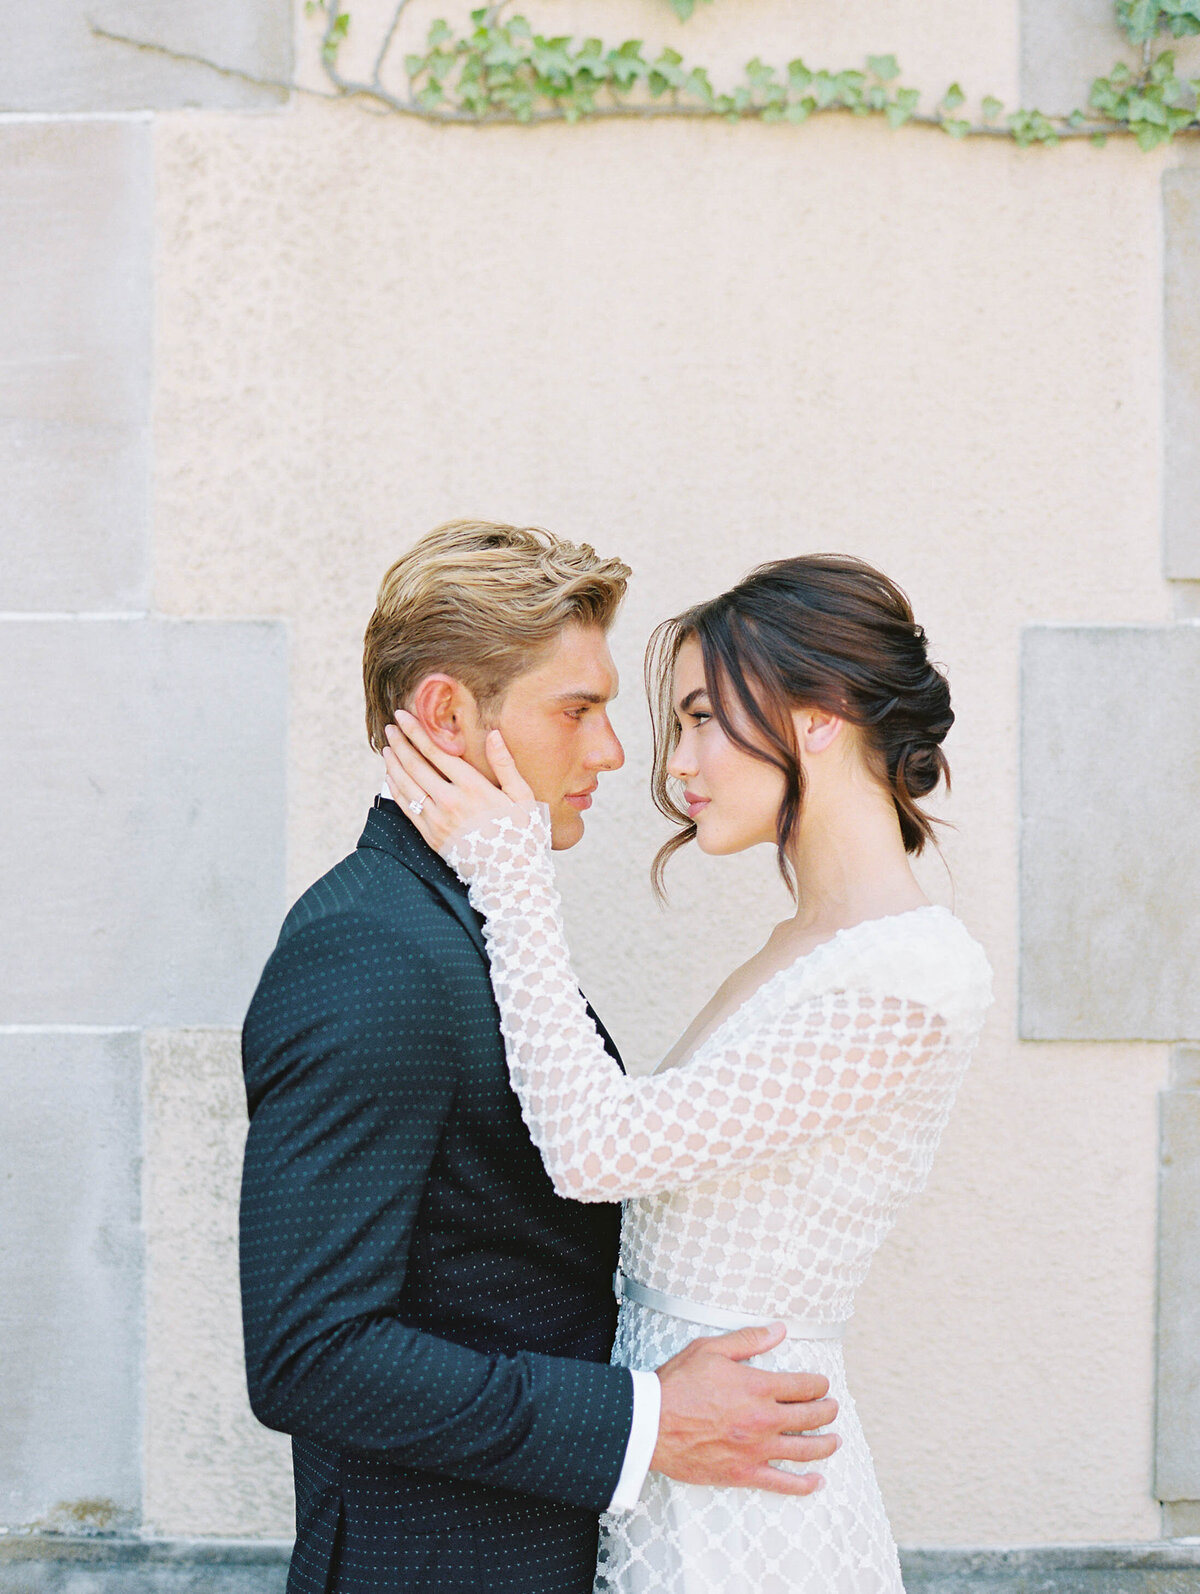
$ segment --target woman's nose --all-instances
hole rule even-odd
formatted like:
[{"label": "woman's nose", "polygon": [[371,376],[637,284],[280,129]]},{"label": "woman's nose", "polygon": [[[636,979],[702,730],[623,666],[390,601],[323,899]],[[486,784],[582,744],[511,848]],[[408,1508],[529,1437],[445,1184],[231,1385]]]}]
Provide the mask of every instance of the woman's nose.
[{"label": "woman's nose", "polygon": [[696,773],[696,762],[686,744],[685,739],[681,738],[666,764],[667,773],[673,778],[683,780]]}]

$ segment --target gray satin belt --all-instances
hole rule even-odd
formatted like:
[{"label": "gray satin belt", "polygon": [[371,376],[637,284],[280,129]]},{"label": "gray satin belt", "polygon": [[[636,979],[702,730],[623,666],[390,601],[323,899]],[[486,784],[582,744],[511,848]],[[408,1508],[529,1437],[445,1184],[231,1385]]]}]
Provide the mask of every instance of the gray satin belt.
[{"label": "gray satin belt", "polygon": [[768,1314],[752,1315],[717,1306],[708,1305],[656,1290],[627,1277],[618,1271],[614,1276],[614,1292],[618,1300],[624,1299],[687,1322],[727,1332],[746,1327],[760,1327],[774,1321],[785,1322],[789,1339],[838,1341],[844,1337],[846,1323],[824,1323],[811,1320],[790,1320]]}]

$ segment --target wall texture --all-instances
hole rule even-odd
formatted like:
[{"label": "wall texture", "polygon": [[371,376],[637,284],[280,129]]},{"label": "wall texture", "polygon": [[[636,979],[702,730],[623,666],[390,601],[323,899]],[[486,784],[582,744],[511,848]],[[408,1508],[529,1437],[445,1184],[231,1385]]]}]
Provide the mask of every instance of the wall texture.
[{"label": "wall texture", "polygon": [[[1200,174],[1194,156],[1079,147],[1029,152],[834,119],[796,130],[719,124],[522,129],[431,128],[297,97],[283,109],[228,110],[220,100],[88,132],[153,173],[153,192],[122,176],[108,210],[141,272],[153,236],[152,457],[148,541],[121,578],[94,575],[96,536],[72,532],[58,565],[90,608],[149,603],[152,627],[204,621],[213,643],[204,668],[167,671],[209,729],[207,769],[153,787],[160,831],[181,788],[242,794],[204,847],[232,859],[246,824],[280,838],[286,781],[287,892],[293,896],[353,845],[379,774],[361,736],[358,647],[380,573],[420,532],[454,514],[539,522],[629,558],[637,579],[614,641],[625,684],[615,717],[631,757],[604,785],[584,844],[561,863],[582,980],[633,1062],[652,1062],[719,978],[787,909],[767,857],[677,862],[668,913],[653,905],[645,875],[660,833],[646,797],[647,732],[639,682],[641,649],[652,623],[772,555],[834,547],[872,558],[905,585],[950,672],[958,709],[943,855],[922,865],[931,893],[962,915],[993,956],[999,999],[927,1194],[905,1215],[864,1290],[848,1352],[898,1537],[913,1545],[1156,1539],[1161,1524],[1153,1477],[1159,1092],[1167,1082],[1167,1048],[1151,1025],[1018,1037],[1019,657],[1028,625],[1169,627],[1179,602],[1162,574],[1164,199]],[[141,1521],[159,1535],[286,1536],[290,1507],[285,1444],[252,1424],[238,1364],[232,1230],[242,1118],[233,1035],[237,1000],[283,908],[278,875],[246,892],[254,926],[218,999],[122,1008],[141,1044],[144,1238]],[[956,0],[931,17],[920,0],[717,2],[681,29],[657,0],[542,0],[557,26],[639,34],[727,64],[761,53],[840,65],[895,48],[913,81],[1015,97],[1030,60],[1029,5]],[[71,800],[69,772],[42,743],[25,751],[33,781],[56,769],[40,807]],[[20,608],[59,607],[34,557],[19,556]],[[1175,277],[1190,282],[1191,213],[1173,200]],[[119,349],[141,358],[151,301],[142,293]],[[220,921],[199,886],[189,903],[201,944]],[[254,671],[232,662],[224,638],[259,639]],[[300,72],[312,75],[310,30],[300,19]],[[1131,919],[1152,909],[1130,878]],[[138,699],[174,721],[171,695]],[[235,756],[224,712],[252,746]]]}]

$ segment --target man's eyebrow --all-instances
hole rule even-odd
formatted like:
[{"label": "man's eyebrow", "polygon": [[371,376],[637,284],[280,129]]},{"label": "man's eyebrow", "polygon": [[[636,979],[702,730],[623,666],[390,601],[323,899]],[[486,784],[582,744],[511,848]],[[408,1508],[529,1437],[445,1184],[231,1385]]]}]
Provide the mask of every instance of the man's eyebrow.
[{"label": "man's eyebrow", "polygon": [[697,700],[703,698],[708,699],[707,687],[701,686],[688,693],[680,704],[680,712],[688,712]]},{"label": "man's eyebrow", "polygon": [[588,690],[565,691],[555,695],[552,700],[557,703],[579,702],[598,705],[604,705],[616,697],[616,693],[609,694]]}]

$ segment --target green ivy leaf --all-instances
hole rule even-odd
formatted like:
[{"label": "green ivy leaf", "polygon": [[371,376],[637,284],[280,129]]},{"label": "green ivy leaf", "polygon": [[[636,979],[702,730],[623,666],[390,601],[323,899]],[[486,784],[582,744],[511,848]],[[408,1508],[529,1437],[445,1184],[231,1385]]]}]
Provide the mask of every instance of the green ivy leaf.
[{"label": "green ivy leaf", "polygon": [[985,121],[993,121],[1002,114],[1004,107],[1003,102],[993,96],[984,96],[982,103],[982,116]]},{"label": "green ivy leaf", "polygon": [[952,137],[956,139],[963,139],[971,132],[971,125],[968,121],[943,118],[941,124],[944,130]]},{"label": "green ivy leaf", "polygon": [[1134,44],[1142,44],[1152,38],[1159,29],[1162,8],[1159,0],[1117,0],[1117,21]]},{"label": "green ivy leaf", "polygon": [[919,91],[911,89],[901,89],[897,93],[894,103],[888,106],[886,114],[889,125],[893,130],[898,129],[911,119],[918,109],[920,96]]},{"label": "green ivy leaf", "polygon": [[698,99],[707,106],[712,106],[714,99],[714,92],[707,71],[702,68],[693,68],[688,75],[684,86],[687,93]]},{"label": "green ivy leaf", "polygon": [[959,108],[965,102],[966,96],[958,83],[952,83],[940,103],[942,109],[949,113]]},{"label": "green ivy leaf", "polygon": [[900,67],[894,54],[868,56],[867,62],[868,69],[880,82],[889,83],[900,76]]},{"label": "green ivy leaf", "polygon": [[694,10],[696,0],[671,0],[672,8],[681,21],[689,20]]},{"label": "green ivy leaf", "polygon": [[1148,152],[1169,140],[1171,136],[1169,128],[1152,124],[1146,123],[1135,126],[1135,135],[1138,145],[1144,152]]}]

